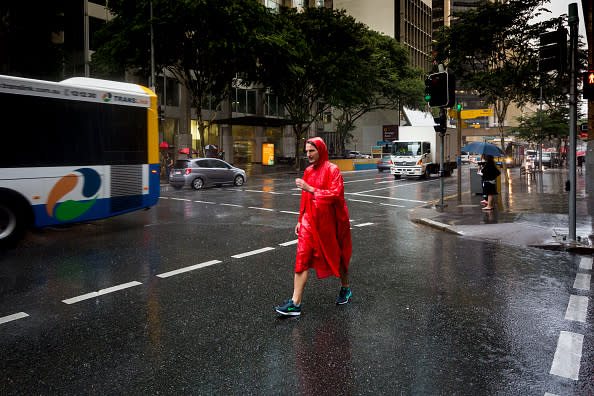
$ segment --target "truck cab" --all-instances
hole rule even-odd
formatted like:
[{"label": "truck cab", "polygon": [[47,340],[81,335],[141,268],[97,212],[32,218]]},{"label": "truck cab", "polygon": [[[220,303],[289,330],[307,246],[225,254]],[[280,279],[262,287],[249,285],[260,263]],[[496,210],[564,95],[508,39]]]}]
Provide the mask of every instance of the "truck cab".
[{"label": "truck cab", "polygon": [[391,168],[391,172],[397,180],[402,176],[410,176],[427,177],[434,170],[430,167],[433,162],[431,148],[431,143],[426,141],[394,141],[391,154],[393,164]]}]

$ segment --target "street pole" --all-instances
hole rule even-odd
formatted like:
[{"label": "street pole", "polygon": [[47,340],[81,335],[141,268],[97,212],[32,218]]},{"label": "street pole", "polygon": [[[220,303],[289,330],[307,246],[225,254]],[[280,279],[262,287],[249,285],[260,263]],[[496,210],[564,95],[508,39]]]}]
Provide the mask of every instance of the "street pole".
[{"label": "street pole", "polygon": [[151,90],[154,92],[156,91],[155,74],[155,68],[154,45],[154,41],[153,18],[153,11],[152,0],[149,0],[150,14],[150,45],[151,67],[151,80],[149,85]]},{"label": "street pole", "polygon": [[[440,182],[440,194],[439,207],[442,208],[444,207],[443,199],[444,201],[444,139],[446,131],[444,127],[439,133],[440,135],[440,168],[439,172]],[[446,110],[443,106],[440,110],[440,118],[445,120],[446,114]]]},{"label": "street pole", "polygon": [[569,114],[570,118],[569,127],[570,136],[569,171],[570,190],[569,199],[569,230],[568,241],[576,241],[576,144],[577,122],[577,85],[576,64],[577,58],[578,24],[579,20],[577,8],[577,3],[571,3],[568,7],[568,21],[570,29],[570,41],[569,90]]},{"label": "street pole", "polygon": [[461,203],[461,175],[462,171],[461,152],[461,134],[462,130],[461,125],[461,105],[457,105],[457,155],[458,161],[457,184],[457,194],[458,200],[457,198],[458,203]]}]

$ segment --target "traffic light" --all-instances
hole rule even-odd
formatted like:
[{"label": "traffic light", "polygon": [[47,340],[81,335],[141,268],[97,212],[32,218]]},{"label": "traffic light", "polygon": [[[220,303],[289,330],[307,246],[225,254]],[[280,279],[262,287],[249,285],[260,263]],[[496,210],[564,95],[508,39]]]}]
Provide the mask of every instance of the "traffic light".
[{"label": "traffic light", "polygon": [[594,99],[594,71],[583,72],[583,98],[586,99]]},{"label": "traffic light", "polygon": [[559,27],[556,31],[548,32],[540,34],[539,59],[539,69],[540,73],[557,70],[559,74],[563,74],[566,70],[567,56],[567,32],[565,28]]},{"label": "traffic light", "polygon": [[455,101],[455,79],[453,74],[448,72],[437,72],[439,73],[434,73],[428,76],[425,81],[425,101],[432,107],[451,107]]},{"label": "traffic light", "polygon": [[434,128],[435,132],[445,133],[447,129],[446,121],[446,117],[445,113],[442,113],[439,117],[435,117],[434,120],[435,123]]}]

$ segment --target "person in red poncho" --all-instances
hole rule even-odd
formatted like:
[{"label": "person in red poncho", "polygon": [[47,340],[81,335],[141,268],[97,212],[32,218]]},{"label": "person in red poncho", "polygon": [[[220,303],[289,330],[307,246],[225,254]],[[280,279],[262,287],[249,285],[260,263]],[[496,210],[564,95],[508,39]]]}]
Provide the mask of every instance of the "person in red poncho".
[{"label": "person in red poncho", "polygon": [[349,216],[344,196],[344,188],[342,176],[338,167],[334,164],[328,161],[328,149],[321,138],[315,137],[306,142],[305,150],[308,160],[311,165],[306,168],[303,179],[296,178],[296,186],[302,190],[299,220],[295,228],[295,232],[298,236],[293,295],[284,305],[275,307],[276,311],[282,315],[297,316],[301,314],[301,303],[303,291],[308,278],[308,269],[314,268],[319,279],[333,275],[341,279],[341,288],[336,303],[341,304],[348,303],[352,295],[349,285],[348,276],[348,267],[352,250]]}]

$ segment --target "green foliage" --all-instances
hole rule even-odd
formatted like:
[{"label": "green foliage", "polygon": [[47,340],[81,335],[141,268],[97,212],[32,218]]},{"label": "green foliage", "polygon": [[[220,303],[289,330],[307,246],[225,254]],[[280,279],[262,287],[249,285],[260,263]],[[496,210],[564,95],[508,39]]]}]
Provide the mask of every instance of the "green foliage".
[{"label": "green foliage", "polygon": [[552,141],[555,139],[564,139],[568,138],[569,132],[569,126],[568,128],[569,118],[567,107],[561,110],[554,109],[532,114],[527,117],[522,117],[518,118],[520,125],[512,128],[512,132],[521,139],[530,142],[539,144],[546,140]]}]

